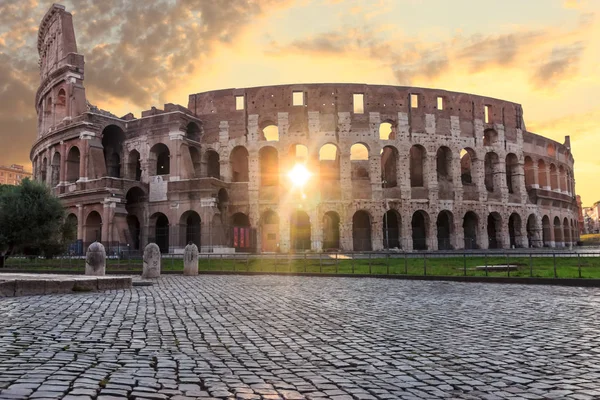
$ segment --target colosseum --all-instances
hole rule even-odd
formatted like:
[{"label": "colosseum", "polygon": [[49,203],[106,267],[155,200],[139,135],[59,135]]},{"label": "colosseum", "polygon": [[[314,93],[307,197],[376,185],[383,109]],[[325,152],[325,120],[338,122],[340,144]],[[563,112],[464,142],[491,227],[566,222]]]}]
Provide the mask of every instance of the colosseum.
[{"label": "colosseum", "polygon": [[71,14],[56,4],[44,16],[37,35],[42,80],[35,101],[38,118],[38,136],[31,151],[35,179],[48,184],[68,209],[68,218],[76,222],[79,249],[98,239],[110,248],[136,250],[153,241],[165,252],[178,253],[190,241],[209,252],[375,251],[384,249],[433,250],[571,246],[579,238],[573,174],[574,163],[568,136],[562,144],[526,130],[520,104],[469,94],[424,88],[357,84],[297,84],[211,91],[190,95],[187,107],[173,104],[119,117],[87,103],[84,85],[84,58],[77,50]]}]

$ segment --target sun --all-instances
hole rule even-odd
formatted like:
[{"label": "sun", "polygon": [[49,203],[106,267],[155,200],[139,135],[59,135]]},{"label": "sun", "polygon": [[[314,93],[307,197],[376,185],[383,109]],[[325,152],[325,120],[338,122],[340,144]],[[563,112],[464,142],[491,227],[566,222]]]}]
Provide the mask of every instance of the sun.
[{"label": "sun", "polygon": [[297,187],[303,187],[312,175],[303,164],[297,164],[289,171],[288,176],[293,185]]}]

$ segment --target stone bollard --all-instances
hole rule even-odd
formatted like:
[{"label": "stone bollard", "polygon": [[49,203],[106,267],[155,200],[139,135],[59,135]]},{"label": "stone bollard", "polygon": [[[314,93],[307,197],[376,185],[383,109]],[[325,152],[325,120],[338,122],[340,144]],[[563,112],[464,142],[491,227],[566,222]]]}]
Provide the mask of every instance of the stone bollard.
[{"label": "stone bollard", "polygon": [[161,254],[160,249],[158,245],[154,243],[149,243],[145,248],[143,258],[143,267],[142,278],[145,279],[152,278],[156,278],[160,277],[161,265]]},{"label": "stone bollard", "polygon": [[104,246],[98,242],[93,242],[89,247],[86,253],[85,275],[98,276],[104,276],[106,268],[106,252]]},{"label": "stone bollard", "polygon": [[198,276],[198,255],[199,257],[198,249],[196,245],[190,242],[184,249],[184,270],[183,274],[187,276]]}]

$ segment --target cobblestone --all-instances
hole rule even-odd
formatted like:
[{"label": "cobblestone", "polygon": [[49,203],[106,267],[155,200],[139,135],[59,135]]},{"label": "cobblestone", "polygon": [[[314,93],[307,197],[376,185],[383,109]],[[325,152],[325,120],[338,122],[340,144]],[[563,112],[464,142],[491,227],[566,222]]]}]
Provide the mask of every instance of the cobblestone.
[{"label": "cobblestone", "polygon": [[599,325],[600,290],[558,287],[407,281],[367,279],[271,276],[162,276],[154,286],[98,293],[64,294],[0,299],[0,399],[39,398],[96,399],[131,398],[164,399],[437,399],[587,399],[600,398]]}]

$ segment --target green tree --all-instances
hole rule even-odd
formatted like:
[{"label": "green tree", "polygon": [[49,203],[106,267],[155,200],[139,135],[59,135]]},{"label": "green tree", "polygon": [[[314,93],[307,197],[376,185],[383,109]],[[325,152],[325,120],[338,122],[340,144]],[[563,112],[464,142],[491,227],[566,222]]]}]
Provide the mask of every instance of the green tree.
[{"label": "green tree", "polygon": [[9,187],[0,187],[0,267],[4,266],[4,261],[7,257],[19,253],[30,255],[43,255],[47,257],[52,257],[65,251],[69,243],[75,239],[74,227],[65,220],[65,210],[60,202],[49,190],[45,185],[26,179],[19,186]]}]

